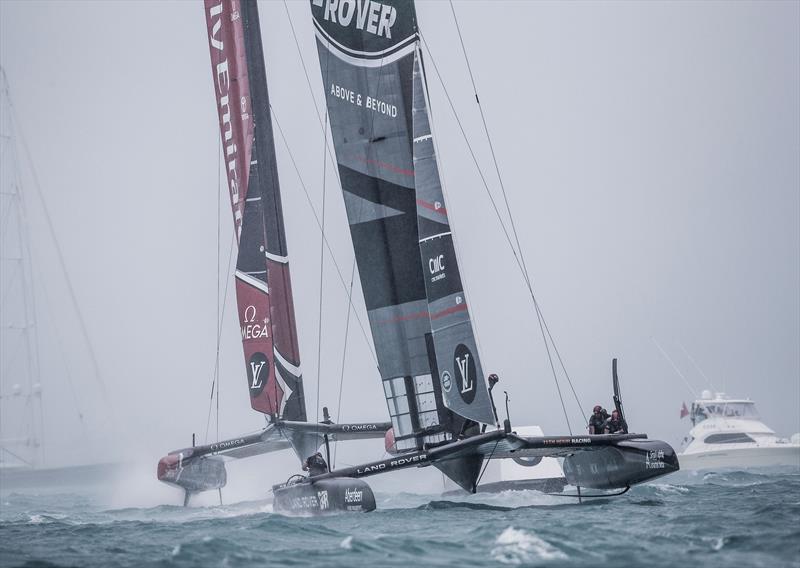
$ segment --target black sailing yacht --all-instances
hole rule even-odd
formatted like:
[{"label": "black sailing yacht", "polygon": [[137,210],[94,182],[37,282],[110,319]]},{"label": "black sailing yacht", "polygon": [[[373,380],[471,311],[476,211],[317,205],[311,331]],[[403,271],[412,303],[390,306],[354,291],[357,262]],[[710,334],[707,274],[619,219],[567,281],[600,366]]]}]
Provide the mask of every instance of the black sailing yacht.
[{"label": "black sailing yacht", "polygon": [[316,512],[375,509],[374,495],[362,477],[404,468],[434,466],[467,491],[475,491],[485,459],[563,457],[566,479],[572,485],[600,489],[623,489],[679,469],[673,448],[642,434],[525,437],[515,434],[508,420],[500,427],[479,357],[439,175],[430,118],[425,73],[413,0],[310,0],[331,131],[354,249],[391,422],[380,424],[315,424],[306,420],[270,113],[256,2],[252,0],[204,0],[222,138],[239,249],[236,271],[236,290],[252,408],[267,415],[270,424],[260,434],[173,452],[159,462],[158,479],[184,487],[186,494],[221,487],[225,482],[224,458],[238,458],[292,447],[302,462],[329,440],[384,437],[391,458],[304,478],[297,476],[274,488],[275,510]]}]

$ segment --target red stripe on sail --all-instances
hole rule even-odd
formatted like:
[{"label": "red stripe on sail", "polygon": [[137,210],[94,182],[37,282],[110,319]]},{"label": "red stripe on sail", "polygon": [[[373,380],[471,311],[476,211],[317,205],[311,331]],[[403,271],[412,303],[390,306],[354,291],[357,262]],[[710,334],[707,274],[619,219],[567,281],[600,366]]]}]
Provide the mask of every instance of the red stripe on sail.
[{"label": "red stripe on sail", "polygon": [[417,205],[443,215],[447,216],[447,209],[442,205],[436,206],[436,204],[425,201],[421,199],[416,200]]},{"label": "red stripe on sail", "polygon": [[444,316],[463,311],[467,311],[467,307],[466,303],[462,303],[457,305],[435,313],[431,314],[431,319],[437,319]]},{"label": "red stripe on sail", "polygon": [[462,303],[437,312],[431,313],[427,310],[422,311],[381,321],[380,324],[394,323],[402,321],[407,321],[427,317],[433,320],[455,313],[468,310],[466,303]]},{"label": "red stripe on sail", "polygon": [[378,160],[369,158],[366,158],[362,156],[353,156],[358,161],[369,164],[378,166],[380,168],[396,173],[407,176],[414,177],[414,171],[396,166],[392,164]]}]

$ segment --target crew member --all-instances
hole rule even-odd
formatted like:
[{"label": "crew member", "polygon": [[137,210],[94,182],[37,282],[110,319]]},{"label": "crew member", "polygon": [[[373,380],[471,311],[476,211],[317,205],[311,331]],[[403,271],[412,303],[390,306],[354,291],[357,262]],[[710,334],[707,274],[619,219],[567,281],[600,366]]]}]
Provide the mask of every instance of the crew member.
[{"label": "crew member", "polygon": [[628,434],[628,429],[626,421],[622,418],[617,410],[613,410],[611,416],[611,417],[606,423],[605,428],[605,432],[611,434]]},{"label": "crew member", "polygon": [[307,458],[302,468],[304,471],[308,471],[310,477],[312,477],[323,474],[328,472],[327,464],[319,451],[317,453]]},{"label": "crew member", "polygon": [[593,409],[593,413],[590,418],[588,427],[589,429],[589,434],[603,434],[605,431],[605,425],[607,418],[607,414],[604,415],[603,409],[600,405],[596,405]]}]

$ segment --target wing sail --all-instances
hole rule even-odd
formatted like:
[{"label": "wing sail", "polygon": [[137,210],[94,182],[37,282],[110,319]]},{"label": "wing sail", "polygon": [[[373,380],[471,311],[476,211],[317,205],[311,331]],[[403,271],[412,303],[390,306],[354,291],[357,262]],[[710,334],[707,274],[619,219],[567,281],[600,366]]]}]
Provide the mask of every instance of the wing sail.
[{"label": "wing sail", "polygon": [[[445,406],[438,365],[453,378],[453,346],[443,325],[455,321],[432,313],[426,283],[427,257],[423,260],[420,244],[420,223],[429,219],[418,214],[419,195],[414,146],[415,126],[415,63],[419,40],[413,1],[345,2],[310,0],[331,129],[351,234],[397,450],[408,451],[453,440],[464,421]],[[462,387],[474,385],[475,405],[446,400],[451,409],[477,421],[492,422],[491,413],[471,410],[483,405],[485,388],[474,344],[468,344],[469,356],[460,355],[473,373]],[[432,328],[432,316],[438,324]]]},{"label": "wing sail", "polygon": [[457,261],[452,232],[442,189],[429,117],[426,84],[420,49],[415,50],[413,81],[413,154],[419,241],[436,362],[442,387],[444,401],[448,408],[467,419],[489,424],[495,421],[481,364]]},{"label": "wing sail", "polygon": [[230,197],[239,252],[236,265],[236,293],[251,405],[256,410],[277,418],[302,421],[306,419],[294,310],[266,77],[257,6],[255,0],[204,0],[213,75]]}]

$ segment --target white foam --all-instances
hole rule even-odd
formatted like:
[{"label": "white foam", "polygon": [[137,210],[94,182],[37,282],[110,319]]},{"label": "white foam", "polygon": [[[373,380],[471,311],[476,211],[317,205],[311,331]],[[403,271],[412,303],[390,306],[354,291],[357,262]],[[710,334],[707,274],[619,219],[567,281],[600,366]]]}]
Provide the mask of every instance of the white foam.
[{"label": "white foam", "polygon": [[35,514],[29,515],[28,524],[38,524],[49,523],[66,519],[66,515],[60,514],[51,513],[46,515]]},{"label": "white foam", "polygon": [[340,544],[340,548],[347,550],[351,550],[352,548],[353,537],[354,536],[350,535],[345,538],[344,538]]},{"label": "white foam", "polygon": [[658,491],[669,494],[684,493],[688,493],[689,489],[684,486],[668,484],[658,484],[654,483],[653,485],[656,489]]},{"label": "white foam", "polygon": [[551,544],[532,533],[509,526],[496,539],[497,546],[491,550],[491,557],[500,563],[518,565],[536,560],[562,560],[567,558],[566,554]]}]

